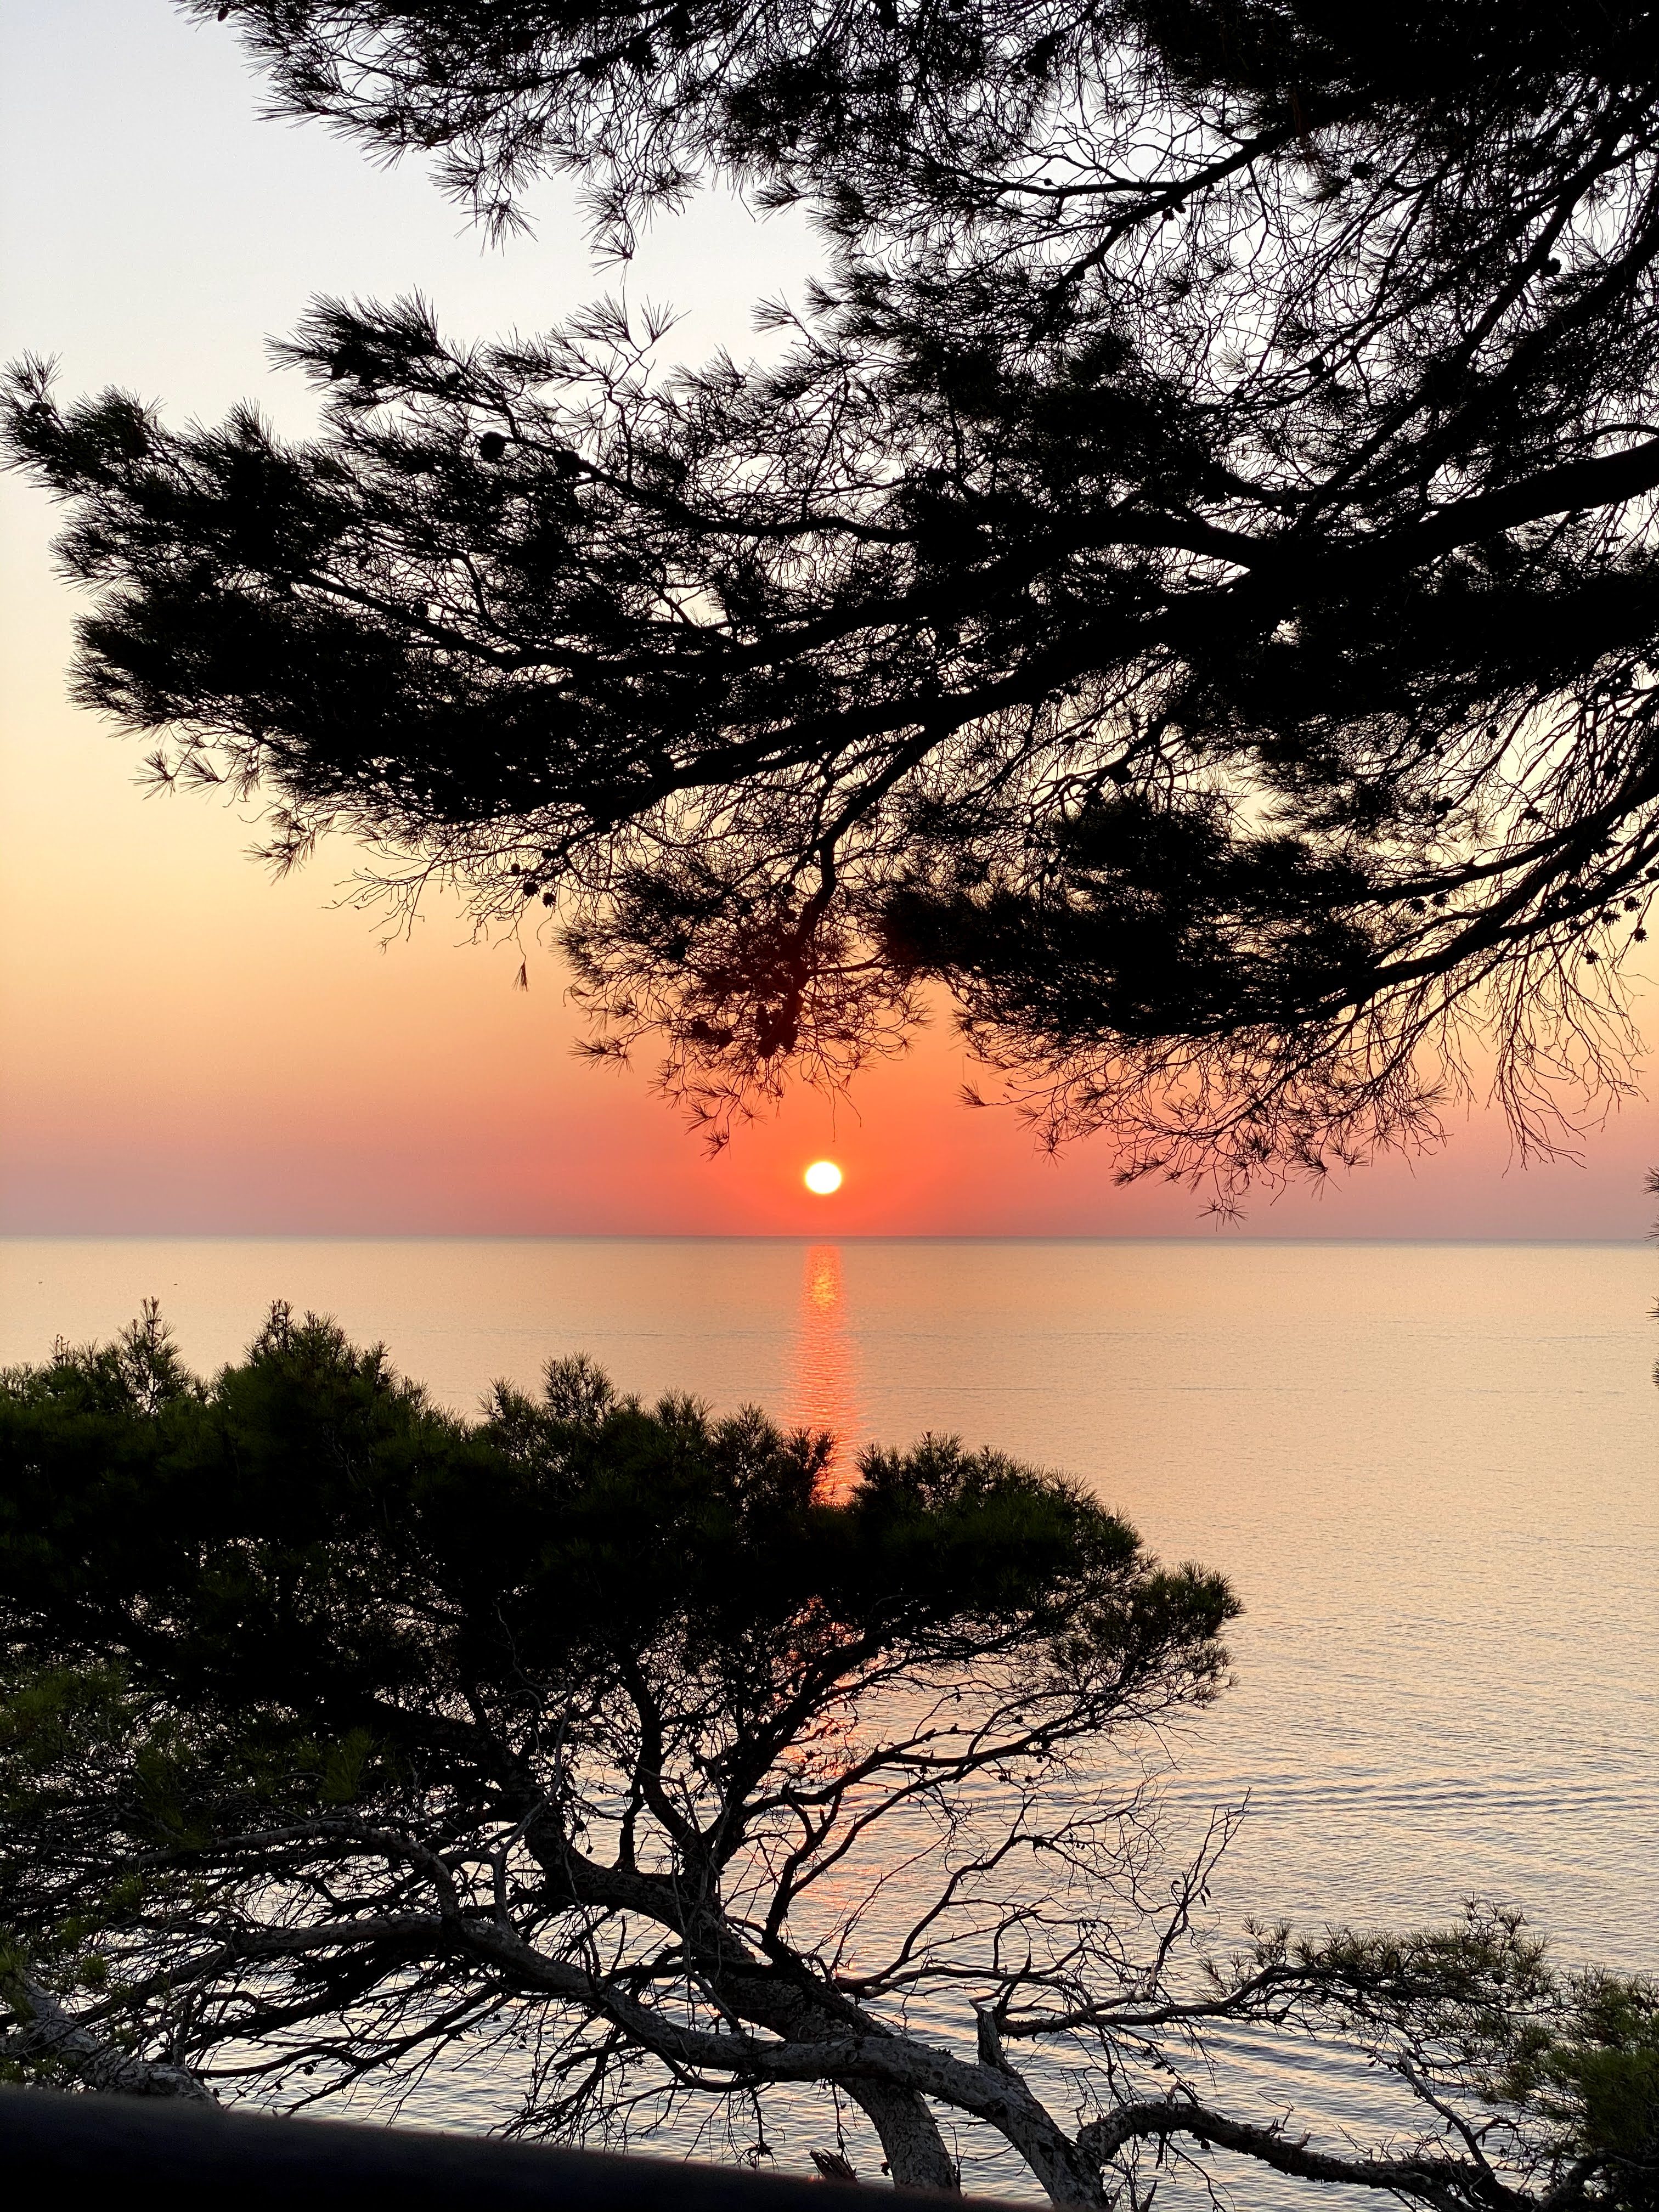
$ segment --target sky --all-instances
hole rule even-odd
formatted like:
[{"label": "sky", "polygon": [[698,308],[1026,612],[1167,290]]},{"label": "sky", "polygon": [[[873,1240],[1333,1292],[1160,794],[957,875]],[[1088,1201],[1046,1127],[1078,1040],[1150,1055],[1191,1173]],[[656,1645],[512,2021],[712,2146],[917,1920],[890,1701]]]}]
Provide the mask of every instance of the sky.
[{"label": "sky", "polygon": [[[650,1065],[596,1071],[574,1054],[580,1031],[551,953],[531,960],[529,993],[512,989],[520,949],[474,942],[458,909],[434,902],[406,941],[342,902],[363,857],[336,844],[279,884],[250,860],[258,811],[198,797],[147,797],[136,780],[143,746],[65,702],[76,598],[52,571],[50,506],[15,477],[0,495],[0,1234],[871,1234],[1631,1239],[1648,1230],[1643,1176],[1659,1155],[1653,1107],[1639,1101],[1583,1136],[1579,1159],[1523,1169],[1491,1111],[1455,1112],[1442,1151],[1252,1202],[1243,1224],[1218,1232],[1190,1193],[1157,1183],[1120,1189],[1104,1139],[1044,1158],[1011,1114],[961,1105],[969,1066],[943,1008],[905,1060],[875,1069],[839,1105],[803,1091],[712,1160],[649,1088]],[[311,421],[307,395],[265,355],[317,291],[387,295],[419,287],[460,335],[544,326],[619,282],[592,264],[572,196],[550,186],[533,199],[534,235],[488,247],[416,165],[381,168],[319,128],[262,121],[259,88],[228,31],[189,24],[164,0],[0,0],[0,356],[56,355],[66,393],[114,382],[185,417],[211,418],[246,398],[295,433]],[[682,358],[755,350],[750,310],[763,294],[799,295],[815,254],[802,218],[759,221],[714,194],[647,240],[626,289],[684,311],[673,343]],[[801,1170],[825,1153],[846,1171],[833,1199],[810,1196]]]}]

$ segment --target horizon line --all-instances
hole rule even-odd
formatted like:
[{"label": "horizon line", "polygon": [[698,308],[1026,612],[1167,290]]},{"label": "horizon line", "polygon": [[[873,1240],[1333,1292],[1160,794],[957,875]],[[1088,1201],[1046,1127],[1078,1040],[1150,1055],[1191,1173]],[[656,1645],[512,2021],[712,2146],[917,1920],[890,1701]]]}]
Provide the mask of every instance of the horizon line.
[{"label": "horizon line", "polygon": [[1411,1235],[1310,1235],[1304,1232],[1273,1233],[1218,1225],[1213,1229],[1156,1234],[1038,1231],[323,1231],[232,1230],[0,1231],[0,1244],[184,1243],[1006,1243],[1099,1245],[1208,1244],[1349,1245],[1419,1247],[1638,1247],[1655,1243],[1656,1232],[1617,1236],[1526,1234]]}]

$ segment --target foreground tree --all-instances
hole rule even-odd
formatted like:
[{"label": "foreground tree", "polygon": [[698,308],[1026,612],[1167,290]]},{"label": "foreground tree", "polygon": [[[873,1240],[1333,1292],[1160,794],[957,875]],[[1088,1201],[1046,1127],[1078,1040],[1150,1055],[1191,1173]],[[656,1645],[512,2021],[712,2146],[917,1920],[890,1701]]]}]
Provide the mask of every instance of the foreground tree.
[{"label": "foreground tree", "polygon": [[[896,2184],[952,2187],[951,2129],[1001,2140],[1056,2203],[1095,2205],[1130,2187],[1143,2156],[1377,2188],[1443,2211],[1652,2203],[1659,2056],[1655,1996],[1639,1984],[1556,1978],[1512,1917],[1410,1941],[1262,1935],[1247,1956],[1201,1968],[1194,1929],[1224,1821],[1170,1883],[1138,1756],[1151,1732],[1214,1693],[1232,1597],[1213,1575],[1158,1568],[1127,1528],[1071,1485],[944,1442],[867,1457],[850,1496],[823,1496],[823,1448],[748,1414],[717,1426],[684,1401],[642,1409],[580,1362],[555,1365],[538,1402],[501,1389],[476,1425],[440,1415],[374,1353],[278,1308],[245,1362],[206,1385],[185,1375],[153,1314],[119,1343],[7,1375],[0,1389],[0,1878],[9,2011],[0,2059],[27,2076],[171,2094],[250,2094],[295,2106],[484,2051],[509,2124],[534,2132],[626,2141],[629,2118],[702,2106],[761,2156],[781,2098],[842,2099],[866,2118]],[[1244,2027],[1352,2048],[1390,2069],[1408,2118],[1372,2153],[1218,2107],[1206,2074],[1209,2038]]]},{"label": "foreground tree", "polygon": [[325,396],[321,436],[289,445],[244,409],[217,429],[177,430],[119,393],[61,410],[38,363],[14,380],[11,451],[71,507],[65,563],[96,595],[77,677],[84,700],[165,739],[155,769],[267,793],[282,860],[335,826],[368,840],[395,901],[446,875],[466,885],[483,927],[558,924],[606,1050],[665,1037],[662,1078],[715,1135],[796,1070],[831,1084],[902,1036],[930,988],[952,995],[973,1042],[1050,1137],[1109,1126],[1126,1170],[1211,1177],[1217,1191],[1428,1133],[1473,1030],[1491,1034],[1502,1096],[1525,1142],[1548,1142],[1553,1098],[1625,1082],[1631,1042],[1617,965],[1644,927],[1659,849],[1653,690],[1657,82],[1648,10],[1404,0],[1364,11],[1257,0],[1196,10],[1137,0],[784,7],[232,0],[278,98],[388,149],[438,149],[450,183],[497,222],[541,169],[587,178],[608,243],[718,169],[766,203],[805,202],[825,225],[830,264],[770,367],[661,373],[658,324],[605,307],[538,341],[455,344],[424,304],[319,303],[284,353]]}]

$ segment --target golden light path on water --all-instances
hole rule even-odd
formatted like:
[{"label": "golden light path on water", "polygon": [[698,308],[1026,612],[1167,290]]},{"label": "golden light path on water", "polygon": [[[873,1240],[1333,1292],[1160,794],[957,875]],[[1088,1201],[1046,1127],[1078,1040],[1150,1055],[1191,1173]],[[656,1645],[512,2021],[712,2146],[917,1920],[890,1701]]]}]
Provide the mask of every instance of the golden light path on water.
[{"label": "golden light path on water", "polygon": [[856,1476],[856,1452],[863,1434],[863,1417],[859,1401],[856,1349],[848,1326],[842,1250],[837,1244],[811,1244],[805,1252],[793,1352],[789,1423],[835,1438],[835,1449],[825,1472],[824,1492],[830,1496],[842,1495]]}]

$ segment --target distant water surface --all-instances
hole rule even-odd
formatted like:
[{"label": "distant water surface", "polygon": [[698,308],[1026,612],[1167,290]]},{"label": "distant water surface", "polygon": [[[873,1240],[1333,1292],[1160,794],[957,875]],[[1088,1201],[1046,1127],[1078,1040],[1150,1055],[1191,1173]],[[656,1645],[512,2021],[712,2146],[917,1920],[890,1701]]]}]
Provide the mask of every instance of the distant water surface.
[{"label": "distant water surface", "polygon": [[1220,1238],[1207,1242],[368,1241],[11,1241],[0,1245],[0,1359],[40,1358],[54,1338],[106,1335],[156,1295],[194,1364],[208,1369],[238,1352],[273,1297],[333,1315],[459,1408],[500,1375],[532,1385],[548,1355],[586,1349],[630,1390],[692,1390],[724,1409],[748,1401],[860,1443],[945,1430],[1083,1476],[1168,1559],[1195,1558],[1227,1571],[1248,1607],[1233,1637],[1237,1685],[1176,1747],[1189,1809],[1249,1793],[1250,1811],[1217,1898],[1221,1913],[1396,1923],[1451,1915],[1471,1891],[1515,1899],[1574,1957],[1659,1969],[1650,1887],[1659,1856],[1659,1396],[1652,1384],[1658,1261],[1646,1247],[1292,1243]]}]

